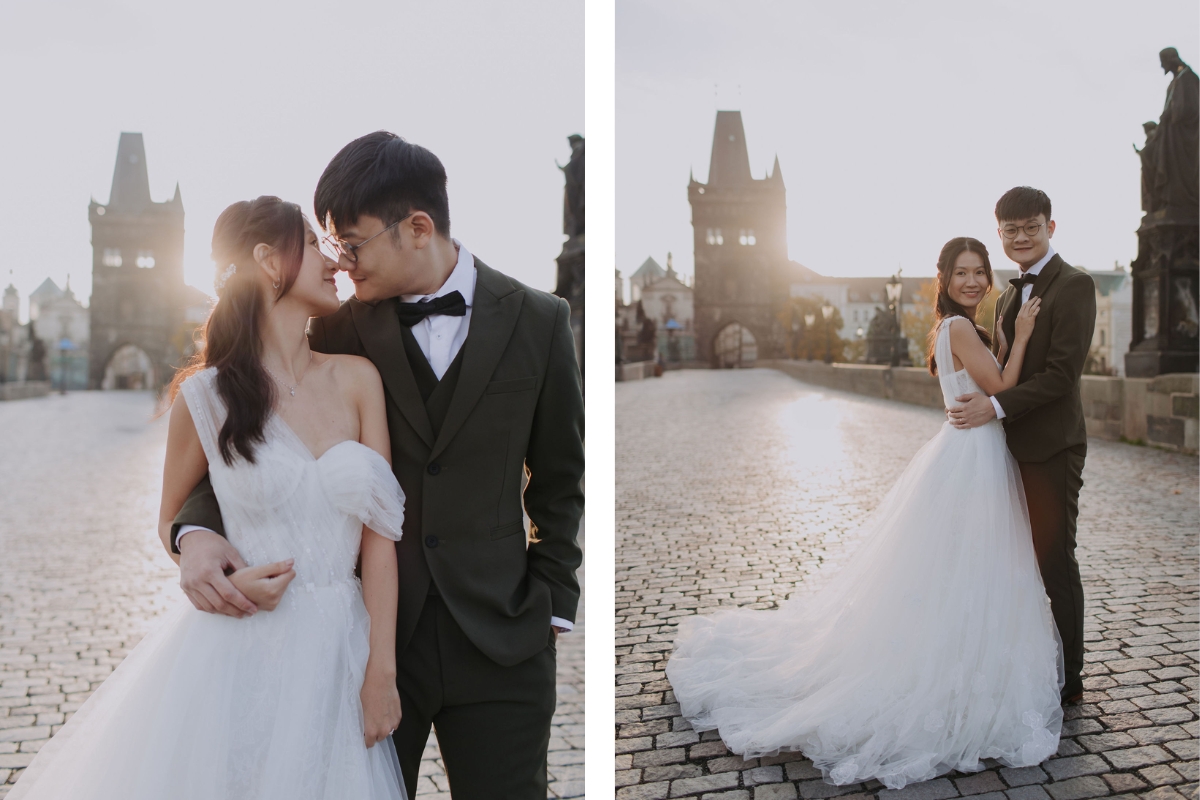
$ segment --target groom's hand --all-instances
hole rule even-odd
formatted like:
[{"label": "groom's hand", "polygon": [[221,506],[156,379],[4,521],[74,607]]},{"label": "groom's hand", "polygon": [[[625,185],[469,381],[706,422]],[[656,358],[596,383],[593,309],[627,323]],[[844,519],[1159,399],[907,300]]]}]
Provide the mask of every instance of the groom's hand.
[{"label": "groom's hand", "polygon": [[180,541],[180,584],[187,597],[198,610],[240,618],[252,615],[259,609],[235,587],[226,576],[226,570],[235,570],[245,568],[246,564],[237,551],[224,537],[208,530],[197,530],[190,533]]},{"label": "groom's hand", "polygon": [[554,636],[555,641],[557,641],[558,636],[563,633],[568,632],[570,629],[555,625],[551,625]]},{"label": "groom's hand", "polygon": [[989,397],[980,393],[973,393],[957,397],[954,399],[963,405],[948,409],[949,422],[956,428],[965,429],[979,427],[994,419],[996,415],[995,409]]}]

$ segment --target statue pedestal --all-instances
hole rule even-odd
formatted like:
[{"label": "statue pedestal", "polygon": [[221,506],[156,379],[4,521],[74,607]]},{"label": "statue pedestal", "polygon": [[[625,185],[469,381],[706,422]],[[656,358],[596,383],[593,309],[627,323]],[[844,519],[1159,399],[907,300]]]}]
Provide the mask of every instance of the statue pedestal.
[{"label": "statue pedestal", "polygon": [[1200,225],[1193,210],[1167,208],[1145,215],[1138,230],[1139,245],[1137,258],[1132,263],[1133,291],[1132,341],[1126,357],[1126,373],[1128,377],[1147,378],[1168,373],[1196,373],[1200,364]]}]

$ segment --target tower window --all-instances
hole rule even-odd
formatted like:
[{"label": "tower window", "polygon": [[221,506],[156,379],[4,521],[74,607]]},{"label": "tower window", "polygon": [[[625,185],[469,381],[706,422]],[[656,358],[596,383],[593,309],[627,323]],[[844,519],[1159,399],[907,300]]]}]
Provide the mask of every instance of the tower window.
[{"label": "tower window", "polygon": [[105,266],[114,267],[120,267],[123,263],[120,248],[105,248],[102,257],[102,262]]},{"label": "tower window", "polygon": [[756,237],[753,229],[741,229],[739,232],[739,244],[745,246],[752,246],[756,244]]},{"label": "tower window", "polygon": [[137,267],[142,268],[153,268],[155,265],[155,260],[152,251],[148,250],[139,250],[136,262]]},{"label": "tower window", "polygon": [[722,232],[720,228],[708,228],[706,232],[706,242],[710,245],[723,245],[724,242]]}]

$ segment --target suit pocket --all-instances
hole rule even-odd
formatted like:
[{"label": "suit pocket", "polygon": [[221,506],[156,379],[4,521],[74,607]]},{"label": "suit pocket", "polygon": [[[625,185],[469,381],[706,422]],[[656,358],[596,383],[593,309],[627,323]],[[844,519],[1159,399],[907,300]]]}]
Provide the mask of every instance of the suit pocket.
[{"label": "suit pocket", "polygon": [[497,526],[492,529],[490,536],[492,540],[502,539],[520,532],[524,533],[524,524],[522,519],[517,521]]},{"label": "suit pocket", "polygon": [[487,384],[485,393],[490,394],[506,393],[530,390],[536,388],[537,382],[536,376],[498,381],[493,381]]}]

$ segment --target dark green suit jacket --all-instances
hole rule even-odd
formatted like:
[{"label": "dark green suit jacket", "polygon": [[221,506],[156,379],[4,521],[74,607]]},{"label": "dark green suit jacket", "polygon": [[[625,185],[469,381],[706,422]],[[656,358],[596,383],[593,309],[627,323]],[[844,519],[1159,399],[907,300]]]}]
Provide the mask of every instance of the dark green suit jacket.
[{"label": "dark green suit jacket", "polygon": [[[516,664],[546,648],[551,616],[574,620],[580,594],[576,571],[583,558],[576,538],[583,509],[583,401],[567,301],[521,284],[475,260],[478,280],[457,385],[439,434],[436,438],[404,350],[394,299],[368,305],[352,298],[330,316],[311,320],[309,342],[315,352],[359,354],[375,363],[384,384],[394,472],[407,498],[403,535],[397,546],[400,586],[396,650],[401,653],[413,634],[431,582],[458,624],[479,649],[502,666]],[[206,478],[196,489],[174,521],[173,540],[180,524],[199,524],[223,534],[218,505]],[[527,546],[523,522],[523,506],[536,528],[537,542]],[[530,473],[522,504],[522,477],[527,467]]]},{"label": "dark green suit jacket", "polygon": [[[1004,422],[1009,449],[1018,461],[1041,462],[1068,448],[1086,445],[1087,433],[1080,392],[1080,380],[1090,347],[1096,319],[1095,281],[1085,272],[1072,267],[1056,254],[1043,268],[1032,287],[1031,297],[1041,297],[1042,303],[1026,353],[1017,386],[994,395],[1005,413]],[[1003,328],[1007,342],[1013,341],[1020,298],[1017,289],[1009,285],[997,302],[997,318],[1003,317]],[[993,343],[998,340],[993,327]]]}]

